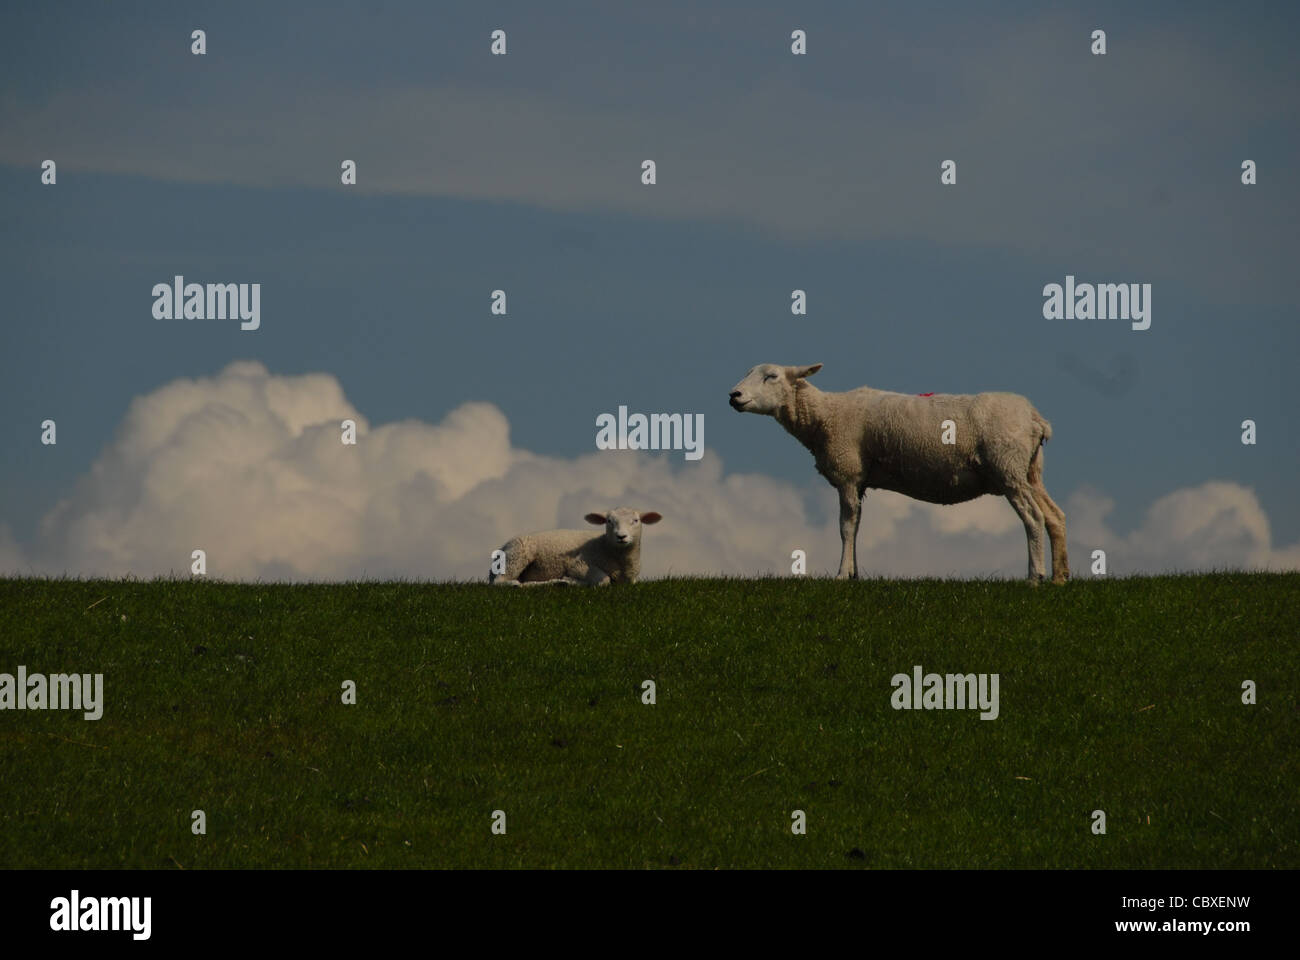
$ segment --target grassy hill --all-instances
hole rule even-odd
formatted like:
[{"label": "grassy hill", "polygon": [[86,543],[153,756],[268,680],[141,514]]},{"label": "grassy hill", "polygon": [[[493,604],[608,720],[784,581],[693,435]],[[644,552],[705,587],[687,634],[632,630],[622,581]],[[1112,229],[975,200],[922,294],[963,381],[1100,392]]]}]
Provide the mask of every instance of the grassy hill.
[{"label": "grassy hill", "polygon": [[[451,584],[254,585],[188,581],[0,580],[0,672],[104,673],[104,714],[93,722],[72,711],[0,711],[0,866],[9,867],[896,867],[1300,867],[1295,789],[1300,780],[1300,575],[1219,575],[1083,581],[1052,589],[1000,581],[665,580],[616,589],[507,589]],[[928,673],[998,673],[1001,715],[990,721],[969,710],[893,710],[891,677],[919,665]],[[1258,684],[1258,704],[1242,704],[1242,681]],[[807,835],[792,834],[792,810],[806,812]],[[206,812],[207,835],[191,833],[193,810]],[[1106,835],[1091,832],[1093,810],[1106,812]],[[493,810],[505,811],[506,834],[491,833]],[[642,703],[643,681],[654,680],[657,703]],[[356,705],[341,702],[346,680],[356,682]]]}]

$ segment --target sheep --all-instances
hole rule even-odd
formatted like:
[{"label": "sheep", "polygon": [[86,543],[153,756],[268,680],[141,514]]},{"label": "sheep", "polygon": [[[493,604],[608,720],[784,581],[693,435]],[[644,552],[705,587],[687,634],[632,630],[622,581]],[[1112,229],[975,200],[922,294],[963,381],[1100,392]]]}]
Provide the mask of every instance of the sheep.
[{"label": "sheep", "polygon": [[505,565],[503,573],[490,572],[488,582],[501,586],[534,586],[546,584],[572,584],[605,585],[612,583],[635,583],[640,573],[642,525],[657,524],[663,517],[655,511],[641,513],[629,508],[619,508],[603,513],[588,513],[585,518],[591,524],[604,525],[606,529],[601,536],[578,530],[559,530],[535,533],[513,538],[503,546]]},{"label": "sheep", "polygon": [[[988,493],[1006,497],[1023,522],[1028,542],[1029,579],[1036,583],[1044,578],[1043,524],[1051,540],[1053,582],[1062,583],[1069,577],[1064,514],[1043,487],[1043,444],[1052,434],[1051,427],[1025,397],[1009,393],[907,395],[864,387],[845,392],[822,392],[806,380],[822,368],[820,363],[807,366],[758,365],[730,391],[730,405],[737,411],[771,416],[813,453],[818,471],[839,491],[842,552],[837,579],[857,578],[856,541],[863,497],[867,488],[892,490],[923,501],[945,504],[964,502]],[[943,443],[945,432],[954,443]],[[950,420],[956,429],[943,429]]]}]

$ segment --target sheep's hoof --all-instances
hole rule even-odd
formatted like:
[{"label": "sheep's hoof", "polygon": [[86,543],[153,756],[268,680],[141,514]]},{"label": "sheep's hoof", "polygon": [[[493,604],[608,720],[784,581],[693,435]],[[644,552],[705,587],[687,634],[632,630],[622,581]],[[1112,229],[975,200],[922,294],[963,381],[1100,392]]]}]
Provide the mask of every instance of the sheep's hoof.
[{"label": "sheep's hoof", "polygon": [[1055,585],[1063,585],[1067,582],[1069,578],[1068,574],[1065,574],[1054,577],[1052,581]]}]

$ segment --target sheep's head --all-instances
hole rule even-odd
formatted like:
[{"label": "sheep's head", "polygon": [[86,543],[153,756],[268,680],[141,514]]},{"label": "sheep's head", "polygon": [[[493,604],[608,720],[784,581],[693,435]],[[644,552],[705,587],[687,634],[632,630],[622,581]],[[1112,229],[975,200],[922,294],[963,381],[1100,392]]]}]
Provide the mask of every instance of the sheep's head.
[{"label": "sheep's head", "polygon": [[735,386],[730,394],[730,404],[736,411],[772,415],[792,402],[797,381],[815,374],[823,365],[819,363],[807,366],[785,366],[774,364],[761,364],[750,370],[746,377]]},{"label": "sheep's head", "polygon": [[639,544],[643,525],[657,523],[662,519],[661,515],[654,511],[642,513],[630,508],[619,508],[603,513],[589,513],[585,518],[589,523],[606,526],[605,538],[611,546],[621,549],[630,549]]}]

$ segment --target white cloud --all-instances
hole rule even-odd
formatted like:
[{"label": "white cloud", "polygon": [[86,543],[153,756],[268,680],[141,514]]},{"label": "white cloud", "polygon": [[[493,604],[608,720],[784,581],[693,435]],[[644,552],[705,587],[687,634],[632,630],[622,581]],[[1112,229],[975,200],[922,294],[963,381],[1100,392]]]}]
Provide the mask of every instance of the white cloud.
[{"label": "white cloud", "polygon": [[[567,459],[540,456],[511,446],[507,418],[493,404],[465,403],[435,426],[412,420],[373,426],[350,404],[331,375],[276,376],[259,363],[237,362],[210,378],[175,381],[134,400],[114,439],[73,491],[43,519],[36,542],[25,549],[0,528],[0,571],[117,576],[187,573],[193,548],[206,550],[209,575],[225,579],[484,578],[491,551],[517,532],[581,524],[584,512],[621,505],[661,511],[666,521],[646,532],[645,575],[788,574],[792,549],[807,551],[810,574],[835,570],[840,548],[833,490],[813,474],[802,487],[758,475],[727,474],[711,451],[697,464],[676,455],[605,451]],[[1093,548],[1107,548],[1112,573],[1196,567],[1300,568],[1300,544],[1274,550],[1266,517],[1252,491],[1228,482],[1176,491],[1154,503],[1140,529],[1122,537],[1104,523],[1113,502],[1083,490],[1066,505],[1077,571]],[[863,571],[871,575],[1022,575],[1026,559],[1023,531],[1007,503],[991,497],[951,508],[922,504],[893,494],[869,494],[859,540]],[[360,437],[356,447],[340,443],[340,422],[355,419]],[[828,506],[823,519],[810,517],[810,496]]]},{"label": "white cloud", "polygon": [[1149,508],[1140,527],[1126,535],[1117,534],[1104,521],[1115,505],[1113,499],[1088,489],[1077,491],[1065,506],[1072,541],[1087,546],[1074,560],[1080,572],[1087,570],[1092,549],[1106,550],[1108,573],[1123,574],[1159,570],[1204,570],[1228,568],[1286,570],[1300,569],[1300,542],[1284,548],[1273,547],[1269,520],[1252,489],[1230,482],[1212,481],[1193,488],[1184,488],[1161,497]]}]

